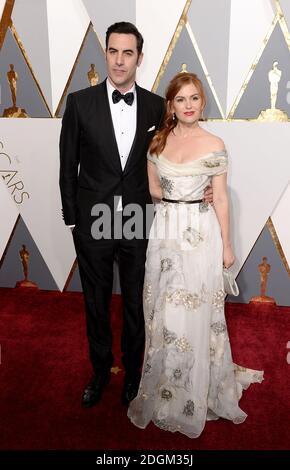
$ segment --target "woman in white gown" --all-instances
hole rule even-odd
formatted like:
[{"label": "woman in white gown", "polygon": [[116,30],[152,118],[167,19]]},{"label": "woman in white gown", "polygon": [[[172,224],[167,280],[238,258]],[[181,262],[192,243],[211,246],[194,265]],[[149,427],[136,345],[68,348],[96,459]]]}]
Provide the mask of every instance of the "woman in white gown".
[{"label": "woman in white gown", "polygon": [[[150,147],[148,157],[148,174],[151,195],[161,201],[156,206],[156,213],[149,237],[144,288],[144,310],[146,330],[146,343],[142,376],[137,397],[130,404],[128,416],[137,427],[145,428],[151,420],[161,429],[181,432],[192,438],[199,437],[207,420],[223,417],[237,423],[243,422],[247,415],[239,407],[238,403],[242,392],[250,383],[263,381],[263,373],[238,366],[233,363],[224,312],[223,266],[230,267],[235,261],[230,239],[228,199],[226,178],[228,159],[223,140],[199,127],[199,121],[206,102],[203,87],[196,75],[189,73],[180,73],[171,80],[166,93],[167,111],[163,127],[155,136]],[[210,181],[213,189],[214,207],[202,201],[204,190]]]}]

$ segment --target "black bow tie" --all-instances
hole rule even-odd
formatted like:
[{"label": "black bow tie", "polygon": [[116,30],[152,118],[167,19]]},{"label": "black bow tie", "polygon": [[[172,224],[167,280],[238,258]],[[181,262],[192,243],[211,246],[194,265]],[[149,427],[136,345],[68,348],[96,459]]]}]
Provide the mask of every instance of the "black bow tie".
[{"label": "black bow tie", "polygon": [[112,94],[112,99],[114,104],[119,102],[122,98],[125,102],[125,103],[131,106],[133,104],[134,98],[134,93],[132,92],[127,93],[124,95],[118,90],[114,90]]}]

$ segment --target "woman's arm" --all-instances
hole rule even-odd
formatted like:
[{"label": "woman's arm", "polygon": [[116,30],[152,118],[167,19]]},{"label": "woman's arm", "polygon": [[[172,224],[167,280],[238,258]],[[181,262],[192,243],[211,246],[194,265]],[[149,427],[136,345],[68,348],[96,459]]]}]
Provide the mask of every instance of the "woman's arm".
[{"label": "woman's arm", "polygon": [[228,199],[227,188],[227,174],[223,173],[222,175],[217,175],[212,178],[213,197],[214,207],[221,229],[221,233],[223,245],[223,262],[225,267],[230,267],[234,263],[235,259],[233,251],[231,246],[230,231],[229,203]]},{"label": "woman's arm", "polygon": [[160,180],[157,173],[156,166],[153,162],[149,161],[148,160],[147,167],[148,177],[149,183],[149,187],[150,195],[154,198],[160,200],[162,199],[162,191],[160,183]]}]

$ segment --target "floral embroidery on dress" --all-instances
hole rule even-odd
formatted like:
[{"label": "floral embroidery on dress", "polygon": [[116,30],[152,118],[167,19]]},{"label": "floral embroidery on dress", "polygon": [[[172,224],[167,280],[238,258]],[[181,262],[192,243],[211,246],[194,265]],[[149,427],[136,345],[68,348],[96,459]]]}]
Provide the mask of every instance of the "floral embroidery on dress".
[{"label": "floral embroidery on dress", "polygon": [[170,270],[171,268],[172,270],[173,265],[173,261],[169,258],[163,258],[165,259],[161,259],[161,272],[165,272]]},{"label": "floral embroidery on dress", "polygon": [[183,414],[185,414],[187,416],[193,416],[194,412],[194,402],[192,400],[188,400],[186,403],[185,408],[184,406]]},{"label": "floral embroidery on dress", "polygon": [[182,372],[180,368],[178,368],[173,371],[173,376],[174,380],[178,381],[180,380],[182,376]]},{"label": "floral embroidery on dress", "polygon": [[183,336],[182,338],[176,339],[174,343],[179,351],[182,352],[188,352],[192,351],[192,348],[190,344],[187,339]]},{"label": "floral embroidery on dress", "polygon": [[176,388],[182,388],[188,390],[191,383],[191,372],[195,362],[194,355],[192,349],[187,340],[184,337],[183,339],[186,343],[186,350],[181,350],[177,348],[171,348],[168,353],[165,362],[165,374],[171,384]]},{"label": "floral embroidery on dress", "polygon": [[149,315],[149,320],[152,321],[154,317],[155,311],[156,310],[152,309]]},{"label": "floral embroidery on dress", "polygon": [[224,301],[225,295],[224,291],[221,289],[214,293],[213,298],[212,304],[216,310],[220,310],[223,309],[224,305]]},{"label": "floral embroidery on dress", "polygon": [[166,400],[169,401],[172,397],[173,396],[171,391],[166,389],[163,389],[161,392],[161,398]]},{"label": "floral embroidery on dress", "polygon": [[211,325],[211,329],[213,330],[216,335],[218,335],[225,332],[226,330],[226,325],[224,321],[219,321],[217,322],[216,322]]},{"label": "floral embroidery on dress", "polygon": [[180,338],[173,332],[168,330],[166,327],[163,327],[163,334],[164,342],[168,345],[174,343],[174,344],[179,351],[184,352],[192,351],[192,347],[188,341],[184,336]]},{"label": "floral embroidery on dress", "polygon": [[185,231],[183,233],[183,239],[189,242],[192,247],[196,247],[199,243],[201,241],[203,241],[203,239],[199,232],[193,228],[191,227],[187,227]]},{"label": "floral embroidery on dress", "polygon": [[170,344],[176,340],[177,339],[177,335],[174,332],[170,331],[165,327],[163,327],[163,334],[164,340],[166,344]]},{"label": "floral embroidery on dress", "polygon": [[212,160],[214,159],[210,160],[205,160],[201,163],[207,168],[212,168],[219,167],[221,165],[220,161],[216,160]]},{"label": "floral embroidery on dress", "polygon": [[199,205],[199,212],[202,213],[208,212],[209,208],[209,203],[205,202],[201,202]]},{"label": "floral embroidery on dress", "polygon": [[149,303],[151,301],[152,295],[152,286],[151,284],[147,282],[146,284],[145,282],[143,294],[145,303]]},{"label": "floral embroidery on dress", "polygon": [[174,188],[174,181],[171,180],[165,177],[161,177],[160,181],[161,187],[163,191],[169,194],[171,194]]},{"label": "floral embroidery on dress", "polygon": [[169,291],[166,292],[165,297],[166,302],[171,303],[178,307],[182,305],[188,310],[196,310],[202,303],[206,301],[205,296],[205,292],[203,288],[200,294],[195,293],[191,293],[185,289],[176,289],[171,292]]},{"label": "floral embroidery on dress", "polygon": [[147,361],[145,368],[144,367],[144,372],[145,374],[149,374],[150,373],[152,368],[151,363],[150,365]]}]

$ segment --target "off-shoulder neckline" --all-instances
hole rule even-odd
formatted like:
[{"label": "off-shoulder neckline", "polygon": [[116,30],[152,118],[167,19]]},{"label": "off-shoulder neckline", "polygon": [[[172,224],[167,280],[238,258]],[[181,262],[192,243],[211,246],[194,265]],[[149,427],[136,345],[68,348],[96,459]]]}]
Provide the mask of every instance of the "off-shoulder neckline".
[{"label": "off-shoulder neckline", "polygon": [[208,157],[214,155],[219,155],[223,156],[226,154],[226,150],[222,150],[218,151],[215,151],[209,152],[196,158],[195,159],[188,162],[179,163],[173,162],[170,160],[162,153],[159,154],[158,158],[163,157],[161,158],[170,164],[178,166],[182,165],[190,165],[206,157]]}]

